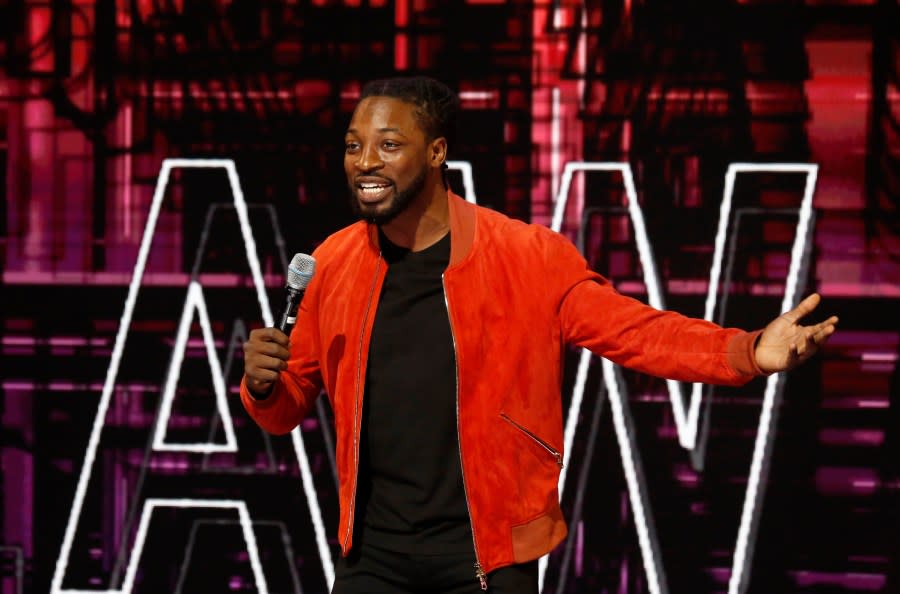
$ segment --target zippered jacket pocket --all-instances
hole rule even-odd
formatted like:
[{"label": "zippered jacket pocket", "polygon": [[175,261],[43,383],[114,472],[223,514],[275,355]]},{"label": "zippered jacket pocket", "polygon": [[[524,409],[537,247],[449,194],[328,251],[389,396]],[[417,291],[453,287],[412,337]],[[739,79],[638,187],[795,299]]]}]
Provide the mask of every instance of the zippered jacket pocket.
[{"label": "zippered jacket pocket", "polygon": [[561,453],[545,441],[523,426],[510,418],[506,413],[500,413],[500,417],[537,444],[554,458],[558,467],[561,469],[563,468],[563,457]]}]

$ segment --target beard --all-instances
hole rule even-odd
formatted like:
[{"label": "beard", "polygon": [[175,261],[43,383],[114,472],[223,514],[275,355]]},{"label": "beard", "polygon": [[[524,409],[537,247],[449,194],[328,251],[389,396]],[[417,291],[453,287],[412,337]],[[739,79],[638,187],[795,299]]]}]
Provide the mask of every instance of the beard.
[{"label": "beard", "polygon": [[423,167],[419,174],[404,188],[395,190],[393,196],[388,198],[387,208],[380,211],[376,210],[381,204],[370,207],[364,204],[357,198],[355,185],[351,182],[349,186],[351,207],[357,217],[370,223],[381,226],[389,223],[407,209],[424,188],[428,171],[427,167]]}]

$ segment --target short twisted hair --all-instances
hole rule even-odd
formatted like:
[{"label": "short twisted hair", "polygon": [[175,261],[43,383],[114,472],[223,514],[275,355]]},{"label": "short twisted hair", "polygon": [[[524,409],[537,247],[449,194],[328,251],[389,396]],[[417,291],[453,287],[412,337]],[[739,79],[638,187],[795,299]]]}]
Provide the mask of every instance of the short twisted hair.
[{"label": "short twisted hair", "polygon": [[379,79],[368,82],[362,89],[360,99],[375,96],[390,97],[415,105],[415,116],[428,141],[443,137],[447,139],[448,146],[452,146],[456,136],[457,117],[459,110],[459,99],[456,93],[443,83],[426,76],[412,76]]}]

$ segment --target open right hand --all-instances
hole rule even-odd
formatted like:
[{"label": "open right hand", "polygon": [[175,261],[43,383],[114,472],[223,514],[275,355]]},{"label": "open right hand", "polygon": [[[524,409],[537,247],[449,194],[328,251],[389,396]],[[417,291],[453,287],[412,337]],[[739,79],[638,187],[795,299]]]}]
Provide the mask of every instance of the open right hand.
[{"label": "open right hand", "polygon": [[287,368],[287,362],[290,355],[288,336],[276,328],[260,328],[251,331],[248,340],[243,344],[244,356],[244,367],[246,384],[251,393],[258,398],[265,398],[270,392],[281,371]]}]

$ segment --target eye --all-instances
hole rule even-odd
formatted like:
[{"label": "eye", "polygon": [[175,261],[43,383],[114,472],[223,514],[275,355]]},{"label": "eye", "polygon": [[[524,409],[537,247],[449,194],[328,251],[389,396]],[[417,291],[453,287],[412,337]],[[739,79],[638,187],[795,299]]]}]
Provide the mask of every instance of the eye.
[{"label": "eye", "polygon": [[345,143],[345,151],[347,152],[351,152],[355,151],[359,149],[359,143],[354,141],[348,141],[346,142]]},{"label": "eye", "polygon": [[385,148],[389,150],[395,149],[400,147],[400,144],[390,140],[387,140],[383,142],[384,149]]}]

